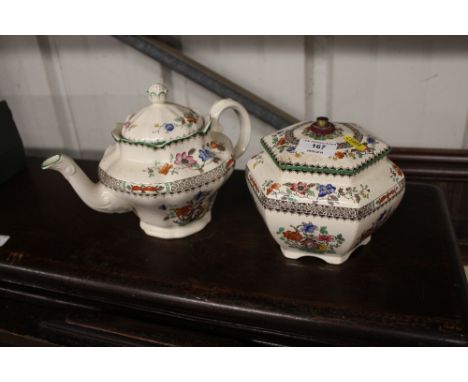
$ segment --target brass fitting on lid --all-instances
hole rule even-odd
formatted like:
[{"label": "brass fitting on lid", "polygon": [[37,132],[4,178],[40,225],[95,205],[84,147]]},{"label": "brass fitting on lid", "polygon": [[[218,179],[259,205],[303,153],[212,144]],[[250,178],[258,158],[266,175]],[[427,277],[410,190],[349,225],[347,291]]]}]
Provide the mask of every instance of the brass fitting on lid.
[{"label": "brass fitting on lid", "polygon": [[308,128],[312,133],[320,137],[330,134],[335,130],[335,125],[330,122],[329,121],[328,117],[321,116],[316,119],[316,121],[311,124]]},{"label": "brass fitting on lid", "polygon": [[328,117],[321,116],[317,118],[316,123],[319,127],[327,127],[329,123],[329,121]]}]

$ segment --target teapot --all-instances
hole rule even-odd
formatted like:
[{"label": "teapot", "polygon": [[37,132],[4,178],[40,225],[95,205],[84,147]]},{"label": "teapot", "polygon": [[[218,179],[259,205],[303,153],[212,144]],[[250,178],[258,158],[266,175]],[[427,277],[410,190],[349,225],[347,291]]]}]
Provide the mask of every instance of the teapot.
[{"label": "teapot", "polygon": [[246,181],[257,207],[273,238],[279,245],[284,256],[293,260],[304,256],[317,257],[331,264],[343,264],[358,247],[369,243],[371,237],[394,212],[402,200],[405,190],[405,177],[400,168],[387,157],[390,149],[385,143],[355,123],[341,122],[330,122],[327,117],[320,117],[313,121],[306,121],[298,123],[263,137],[261,141],[264,150],[251,158],[246,166]]},{"label": "teapot", "polygon": [[[63,154],[51,156],[42,163],[42,169],[53,169],[62,174],[85,204],[97,211],[109,213],[120,213],[132,211],[140,218],[140,226],[146,234],[160,238],[182,238],[202,230],[211,221],[211,211],[218,190],[232,174],[236,160],[245,152],[250,140],[251,128],[249,115],[242,105],[231,99],[224,99],[214,103],[208,116],[201,116],[193,110],[167,101],[168,90],[163,84],[154,84],[146,91],[151,104],[127,117],[124,123],[118,123],[112,132],[114,143],[106,149],[98,168],[99,183],[93,183],[70,157]],[[233,109],[240,121],[240,133],[235,147],[223,131],[218,119],[226,109]]]}]

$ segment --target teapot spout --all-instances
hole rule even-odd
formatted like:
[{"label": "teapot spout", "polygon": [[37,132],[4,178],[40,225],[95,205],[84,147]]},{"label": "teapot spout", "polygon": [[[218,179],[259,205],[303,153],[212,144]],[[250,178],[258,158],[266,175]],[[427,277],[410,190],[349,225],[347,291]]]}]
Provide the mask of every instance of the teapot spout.
[{"label": "teapot spout", "polygon": [[107,188],[101,183],[93,183],[84,173],[74,160],[63,154],[58,154],[50,157],[43,162],[41,166],[42,170],[51,169],[60,172],[71,185],[83,202],[91,208],[100,212],[113,213],[115,212],[120,213],[130,211],[131,207]]}]

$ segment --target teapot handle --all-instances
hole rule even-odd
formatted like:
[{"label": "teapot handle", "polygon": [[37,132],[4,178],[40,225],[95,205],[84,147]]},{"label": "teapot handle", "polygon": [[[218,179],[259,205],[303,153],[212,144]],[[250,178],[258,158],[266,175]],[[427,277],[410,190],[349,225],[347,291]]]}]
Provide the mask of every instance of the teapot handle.
[{"label": "teapot handle", "polygon": [[231,108],[236,112],[240,122],[240,132],[238,140],[233,151],[233,157],[236,159],[240,157],[245,151],[249,143],[251,134],[251,125],[249,116],[245,108],[239,103],[231,99],[224,99],[215,103],[210,110],[210,116],[212,121],[213,127],[212,126],[213,131],[222,132],[222,127],[219,122],[219,118],[224,111]]}]

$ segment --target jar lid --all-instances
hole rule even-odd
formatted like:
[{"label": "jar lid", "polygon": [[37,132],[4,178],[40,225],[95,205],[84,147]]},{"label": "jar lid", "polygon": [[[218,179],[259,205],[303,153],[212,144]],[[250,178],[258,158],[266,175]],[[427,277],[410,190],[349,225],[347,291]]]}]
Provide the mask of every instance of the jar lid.
[{"label": "jar lid", "polygon": [[191,109],[183,106],[166,101],[168,90],[163,84],[155,84],[150,87],[147,92],[151,104],[145,107],[136,113],[129,116],[125,122],[118,125],[113,135],[116,140],[130,143],[147,145],[153,147],[163,147],[170,143],[186,139],[197,134],[206,134],[210,126],[210,121],[205,121],[204,118]]},{"label": "jar lid", "polygon": [[387,155],[390,150],[387,145],[369,134],[356,124],[352,123],[331,122],[325,117],[320,117],[315,121],[301,122],[264,137],[261,142],[263,146],[278,167],[282,170],[326,173],[329,174],[352,175],[356,173]]}]

